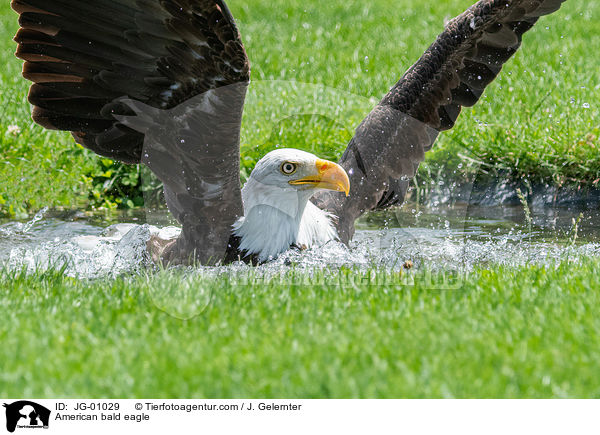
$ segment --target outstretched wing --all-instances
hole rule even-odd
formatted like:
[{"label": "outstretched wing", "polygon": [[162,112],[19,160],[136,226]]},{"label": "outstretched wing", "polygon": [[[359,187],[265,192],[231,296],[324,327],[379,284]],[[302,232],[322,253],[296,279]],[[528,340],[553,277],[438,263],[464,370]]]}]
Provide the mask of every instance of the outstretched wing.
[{"label": "outstretched wing", "polygon": [[17,56],[25,60],[23,76],[33,82],[29,95],[35,121],[47,128],[71,131],[77,142],[101,155],[128,163],[146,163],[164,183],[169,206],[184,227],[182,237],[188,253],[196,249],[200,259],[216,258],[225,250],[231,225],[242,210],[239,177],[239,136],[243,104],[249,76],[249,63],[231,13],[222,0],[12,0],[12,6],[20,15],[20,29],[15,38],[18,44]]},{"label": "outstretched wing", "polygon": [[342,241],[348,242],[354,231],[354,221],[364,212],[401,203],[408,188],[409,179],[413,177],[426,152],[431,148],[439,132],[452,128],[463,106],[472,106],[478,101],[487,85],[496,77],[503,65],[519,48],[522,35],[534,25],[538,19],[559,9],[564,0],[481,0],[459,16],[449,22],[444,30],[422,56],[405,74],[358,127],[340,162],[349,174],[352,192],[347,199],[324,191],[313,199],[316,204],[338,216],[338,231]]}]

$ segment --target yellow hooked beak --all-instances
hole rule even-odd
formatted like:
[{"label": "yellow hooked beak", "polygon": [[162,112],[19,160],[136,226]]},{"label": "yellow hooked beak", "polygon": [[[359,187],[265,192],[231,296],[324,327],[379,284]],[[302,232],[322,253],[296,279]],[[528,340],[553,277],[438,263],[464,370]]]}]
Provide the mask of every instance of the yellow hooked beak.
[{"label": "yellow hooked beak", "polygon": [[330,161],[317,159],[315,164],[317,172],[316,174],[295,180],[289,181],[289,184],[296,185],[312,185],[313,188],[320,188],[343,192],[348,196],[350,188],[350,184],[348,176],[344,169],[339,165]]}]

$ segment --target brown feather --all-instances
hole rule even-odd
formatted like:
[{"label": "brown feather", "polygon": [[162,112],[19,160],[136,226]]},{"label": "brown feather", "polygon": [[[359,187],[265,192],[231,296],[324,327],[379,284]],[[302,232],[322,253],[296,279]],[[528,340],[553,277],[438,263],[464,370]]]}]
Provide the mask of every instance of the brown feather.
[{"label": "brown feather", "polygon": [[165,194],[170,209],[183,226],[182,237],[169,249],[169,258],[178,261],[189,259],[190,255],[203,262],[218,261],[225,251],[233,222],[243,212],[239,179],[239,135],[242,108],[250,72],[248,60],[233,18],[224,3],[219,0],[12,0],[12,6],[19,14],[20,29],[15,37],[18,46],[16,55],[25,61],[22,75],[33,82],[29,95],[33,119],[46,128],[71,131],[77,142],[101,155],[127,163],[146,163],[165,184]]},{"label": "brown feather", "polygon": [[347,243],[354,231],[354,220],[366,211],[401,203],[408,187],[407,179],[413,176],[423,158],[423,152],[430,149],[439,132],[453,126],[463,106],[472,106],[478,101],[487,85],[497,76],[502,66],[520,47],[522,34],[533,26],[539,17],[558,10],[563,0],[481,0],[450,22],[436,40],[381,101],[358,128],[340,162],[350,175],[351,195],[344,199],[327,192],[319,194],[314,200],[316,204],[339,217],[337,226],[341,239]]},{"label": "brown feather", "polygon": [[[117,148],[103,141],[102,146],[94,141],[97,125],[106,125],[101,106],[108,104],[117,97],[132,97],[152,106],[168,109],[186,100],[216,87],[247,81],[249,77],[249,64],[233,19],[223,3],[212,1],[155,0],[98,0],[94,2],[82,2],[78,0],[13,0],[11,5],[20,15],[19,21],[21,26],[14,40],[19,44],[16,55],[25,61],[23,76],[35,83],[29,95],[30,102],[41,109],[37,118],[46,126],[83,128],[76,137],[85,137],[83,145],[100,154],[130,162],[134,149],[139,152],[140,133],[130,130],[132,149],[126,149],[128,141],[120,140]],[[93,131],[86,130],[82,118],[94,118],[94,112],[101,123],[93,125]],[[60,103],[58,95],[50,90],[44,90],[43,85],[62,90],[65,103]],[[238,70],[219,64],[223,59],[234,60]],[[215,80],[216,75],[221,76],[224,67],[225,80]],[[120,124],[115,119],[106,132]],[[198,51],[202,52],[204,59],[199,62]],[[50,94],[54,95],[54,102],[47,101]],[[74,117],[70,122],[67,118],[67,112]],[[78,114],[79,109],[86,115]]]}]

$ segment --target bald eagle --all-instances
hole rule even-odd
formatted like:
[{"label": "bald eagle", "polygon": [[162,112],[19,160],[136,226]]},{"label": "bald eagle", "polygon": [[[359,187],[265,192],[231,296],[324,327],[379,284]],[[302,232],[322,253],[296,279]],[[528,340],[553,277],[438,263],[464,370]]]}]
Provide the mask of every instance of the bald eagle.
[{"label": "bald eagle", "polygon": [[223,0],[12,0],[12,8],[20,14],[16,56],[24,60],[23,76],[33,82],[29,94],[33,119],[46,128],[70,131],[77,142],[100,155],[127,163],[147,165],[163,183],[167,206],[182,226],[180,237],[163,247],[162,260],[170,262],[196,261],[205,264],[252,258],[263,262],[294,246],[315,246],[337,238],[346,244],[354,234],[354,221],[365,212],[403,203],[410,179],[441,131],[451,129],[463,106],[473,106],[504,65],[520,46],[522,36],[540,17],[558,10],[564,0],[482,0],[448,23],[442,33],[363,120],[338,163],[328,162],[301,150],[279,149],[266,154],[257,164],[244,187],[240,187],[240,123],[250,75],[249,62],[232,15]]}]

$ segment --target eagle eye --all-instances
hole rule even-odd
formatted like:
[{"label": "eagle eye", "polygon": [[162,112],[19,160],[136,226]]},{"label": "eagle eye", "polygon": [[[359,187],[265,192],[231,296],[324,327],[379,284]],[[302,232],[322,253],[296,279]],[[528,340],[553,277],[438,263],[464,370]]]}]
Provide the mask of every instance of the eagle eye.
[{"label": "eagle eye", "polygon": [[290,175],[296,172],[297,168],[297,164],[292,162],[285,162],[281,164],[280,170],[281,172],[286,175]]}]

